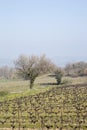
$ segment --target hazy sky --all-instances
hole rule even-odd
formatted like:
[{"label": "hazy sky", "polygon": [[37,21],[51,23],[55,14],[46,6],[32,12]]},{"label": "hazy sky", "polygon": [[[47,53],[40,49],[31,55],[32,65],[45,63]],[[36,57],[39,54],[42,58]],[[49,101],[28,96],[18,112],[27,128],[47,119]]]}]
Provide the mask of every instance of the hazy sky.
[{"label": "hazy sky", "polygon": [[61,56],[62,57],[68,56],[73,57],[87,57],[87,0],[0,0],[0,58],[8,58],[12,59],[17,57],[21,54],[32,55],[32,54],[39,55],[44,53],[49,57]]}]

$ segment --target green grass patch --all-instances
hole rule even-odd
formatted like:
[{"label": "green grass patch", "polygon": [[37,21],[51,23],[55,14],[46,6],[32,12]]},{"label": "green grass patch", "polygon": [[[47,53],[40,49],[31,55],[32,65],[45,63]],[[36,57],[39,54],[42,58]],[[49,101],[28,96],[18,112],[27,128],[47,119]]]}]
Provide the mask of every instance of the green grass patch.
[{"label": "green grass patch", "polygon": [[0,97],[7,96],[9,93],[6,91],[0,91]]}]

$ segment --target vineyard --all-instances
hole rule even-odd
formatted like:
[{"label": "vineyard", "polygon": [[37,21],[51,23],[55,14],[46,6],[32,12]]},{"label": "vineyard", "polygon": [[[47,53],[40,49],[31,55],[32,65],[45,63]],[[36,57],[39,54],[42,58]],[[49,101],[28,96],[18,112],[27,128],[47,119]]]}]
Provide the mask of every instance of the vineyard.
[{"label": "vineyard", "polygon": [[60,130],[87,130],[87,85],[70,85],[72,86],[56,87],[55,87],[45,92],[41,92],[38,94],[27,96],[22,97],[13,99],[8,101],[0,102],[0,126],[1,130],[3,130],[3,128],[8,128],[11,130],[27,130],[28,128],[32,129],[49,130],[47,129]]}]

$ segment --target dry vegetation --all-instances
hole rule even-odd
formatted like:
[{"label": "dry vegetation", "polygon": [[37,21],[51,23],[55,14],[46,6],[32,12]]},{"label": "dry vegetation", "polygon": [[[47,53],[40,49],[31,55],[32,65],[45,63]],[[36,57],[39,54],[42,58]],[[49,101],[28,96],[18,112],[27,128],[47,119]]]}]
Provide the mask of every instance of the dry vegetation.
[{"label": "dry vegetation", "polygon": [[24,96],[19,98],[16,98],[12,100],[6,101],[0,103],[0,127],[4,128],[9,127],[7,128],[12,128],[12,130],[15,130],[15,128],[21,128],[25,130],[28,128],[37,129],[53,129],[55,130],[56,128],[60,130],[68,130],[66,129],[73,130],[81,130],[79,129],[86,130],[87,128],[87,86],[81,85],[73,85],[71,86],[67,86],[57,87],[53,88],[48,91],[42,93],[41,91],[39,94],[37,94],[28,96]]},{"label": "dry vegetation", "polygon": [[[38,77],[32,90],[29,90],[29,82],[27,81],[4,81],[0,82],[0,91],[4,91],[5,90],[11,93],[9,100],[8,101],[6,96],[3,101],[0,102],[0,124],[1,130],[11,130],[21,130],[43,129],[44,130],[52,129],[57,130],[86,130],[87,128],[87,86],[81,85],[76,85],[78,84],[82,84],[87,82],[87,77],[82,77],[72,78],[66,77],[62,79],[62,83],[59,87],[54,85],[49,85],[49,86],[45,83],[54,83],[56,82],[54,78],[47,76],[49,75],[43,75],[45,76]],[[15,97],[14,93],[21,93]],[[76,84],[75,86],[71,86],[70,84]],[[40,85],[44,83],[46,85]],[[14,95],[14,98],[12,98],[12,95]],[[24,91],[25,93],[22,92]]]}]

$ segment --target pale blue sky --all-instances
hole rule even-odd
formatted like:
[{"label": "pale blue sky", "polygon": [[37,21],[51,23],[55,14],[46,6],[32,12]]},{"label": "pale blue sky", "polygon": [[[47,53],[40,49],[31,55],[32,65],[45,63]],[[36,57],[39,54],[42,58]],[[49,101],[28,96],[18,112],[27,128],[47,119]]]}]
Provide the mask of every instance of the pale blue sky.
[{"label": "pale blue sky", "polygon": [[77,59],[81,57],[87,57],[87,0],[0,0],[0,58],[6,58],[13,59],[17,57],[21,54],[32,55],[32,54],[39,55],[44,53],[49,57],[67,57],[65,56],[73,57],[77,57]]}]

